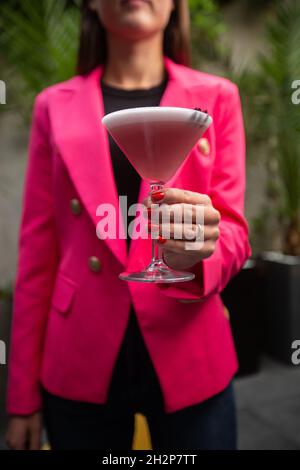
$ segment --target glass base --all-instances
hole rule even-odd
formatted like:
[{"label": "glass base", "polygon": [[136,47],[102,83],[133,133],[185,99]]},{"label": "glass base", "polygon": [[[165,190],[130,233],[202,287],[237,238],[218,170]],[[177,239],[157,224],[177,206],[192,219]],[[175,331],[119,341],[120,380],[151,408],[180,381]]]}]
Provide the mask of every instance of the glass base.
[{"label": "glass base", "polygon": [[160,283],[167,283],[184,282],[192,280],[195,278],[195,274],[187,272],[177,271],[170,268],[161,260],[155,260],[146,267],[143,271],[130,273],[126,272],[121,273],[118,277],[122,280],[139,282]]}]

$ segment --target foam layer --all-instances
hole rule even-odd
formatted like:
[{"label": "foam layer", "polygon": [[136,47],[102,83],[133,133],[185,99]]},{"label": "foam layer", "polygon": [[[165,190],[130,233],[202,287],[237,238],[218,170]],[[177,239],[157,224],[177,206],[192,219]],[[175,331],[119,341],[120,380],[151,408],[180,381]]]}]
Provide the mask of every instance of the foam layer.
[{"label": "foam layer", "polygon": [[108,129],[138,122],[143,122],[164,121],[189,122],[197,124],[200,126],[209,127],[212,122],[212,118],[207,114],[200,111],[194,110],[188,108],[170,107],[143,107],[139,108],[132,108],[119,111],[116,111],[105,116],[102,120],[103,125]]}]

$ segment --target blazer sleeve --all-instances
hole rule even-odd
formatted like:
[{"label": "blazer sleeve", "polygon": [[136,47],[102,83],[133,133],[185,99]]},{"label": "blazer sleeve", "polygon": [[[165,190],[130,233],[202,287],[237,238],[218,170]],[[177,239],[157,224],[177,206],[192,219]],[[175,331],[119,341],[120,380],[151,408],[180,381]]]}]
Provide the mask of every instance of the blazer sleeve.
[{"label": "blazer sleeve", "polygon": [[179,283],[175,285],[161,284],[159,285],[166,295],[175,298],[188,301],[204,300],[207,296],[221,292],[229,281],[242,267],[251,254],[248,238],[248,226],[244,216],[245,172],[245,139],[243,119],[239,94],[236,85],[224,79],[221,85],[214,115],[214,119],[216,131],[216,157],[211,178],[209,195],[213,205],[221,213],[220,232],[220,237],[216,244],[215,252],[210,257],[199,262],[191,269],[195,274],[195,279],[189,282]]},{"label": "blazer sleeve", "polygon": [[20,415],[29,414],[38,410],[41,404],[40,400],[39,379],[44,336],[58,262],[58,249],[54,217],[52,190],[52,171],[49,132],[46,101],[46,93],[42,92],[35,100],[29,145],[29,156],[25,184],[22,216],[19,237],[19,256],[14,296],[11,345],[9,361],[9,375],[7,408],[9,413]]}]

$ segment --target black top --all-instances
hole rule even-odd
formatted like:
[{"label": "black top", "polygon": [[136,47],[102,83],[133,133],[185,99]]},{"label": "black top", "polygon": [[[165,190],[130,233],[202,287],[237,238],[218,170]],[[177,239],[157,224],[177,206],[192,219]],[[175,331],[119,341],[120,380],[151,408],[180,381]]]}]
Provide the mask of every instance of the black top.
[{"label": "black top", "polygon": [[[113,374],[112,386],[110,390],[110,396],[115,394],[120,395],[118,390],[122,390],[131,396],[134,403],[140,400],[140,396],[151,390],[151,395],[160,394],[160,389],[154,368],[149,355],[139,328],[133,306],[131,306],[131,310],[126,332],[123,342],[121,346],[118,358]],[[101,84],[105,114],[119,110],[137,107],[154,106],[159,105],[167,84],[167,77],[160,85],[149,89],[125,90],[109,86],[102,81]],[[138,198],[140,186],[141,178],[112,138],[109,135],[109,144],[111,157],[115,180],[119,196],[127,195],[127,207],[138,202]],[[130,237],[127,236],[127,246],[129,249]],[[128,225],[134,217],[128,217]]]},{"label": "black top", "polygon": [[[142,89],[126,90],[109,86],[102,81],[101,84],[105,114],[119,110],[138,107],[159,106],[163,94],[167,83],[167,78],[161,85],[148,89]],[[109,143],[113,169],[119,196],[127,196],[127,208],[138,202],[138,198],[141,179],[139,175],[123,153],[113,139],[109,135]],[[127,247],[129,247],[131,238],[127,235]],[[133,220],[134,216],[128,218],[128,224]]]}]

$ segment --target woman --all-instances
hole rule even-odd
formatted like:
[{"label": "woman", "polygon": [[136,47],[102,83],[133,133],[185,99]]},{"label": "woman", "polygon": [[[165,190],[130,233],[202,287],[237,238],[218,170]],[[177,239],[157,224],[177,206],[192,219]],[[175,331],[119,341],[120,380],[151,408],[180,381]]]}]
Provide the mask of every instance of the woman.
[{"label": "woman", "polygon": [[[147,416],[154,449],[234,449],[236,444],[234,397],[231,382],[238,367],[229,325],[219,294],[232,276],[238,272],[250,253],[243,210],[244,188],[244,132],[237,87],[227,80],[189,69],[187,2],[167,0],[91,0],[83,2],[78,77],[44,90],[37,98],[34,109],[20,241],[20,254],[15,294],[8,402],[8,411],[11,416],[7,438],[13,449],[39,449],[42,417],[53,449],[131,448],[134,412],[141,411]],[[103,114],[122,108],[157,105],[207,109],[214,121],[172,183],[172,188],[147,196],[147,189],[121,152],[107,135],[101,123]],[[149,261],[149,240],[132,240],[127,254],[125,239],[99,240],[96,235],[96,208],[103,203],[118,205],[118,195],[128,195],[128,203],[162,201],[167,204],[203,204],[205,209],[204,244],[201,250],[186,251],[184,240],[160,239],[166,262],[174,269],[186,269],[195,273],[195,280],[174,285],[130,283],[119,280],[118,275],[122,270],[137,271]]]}]

